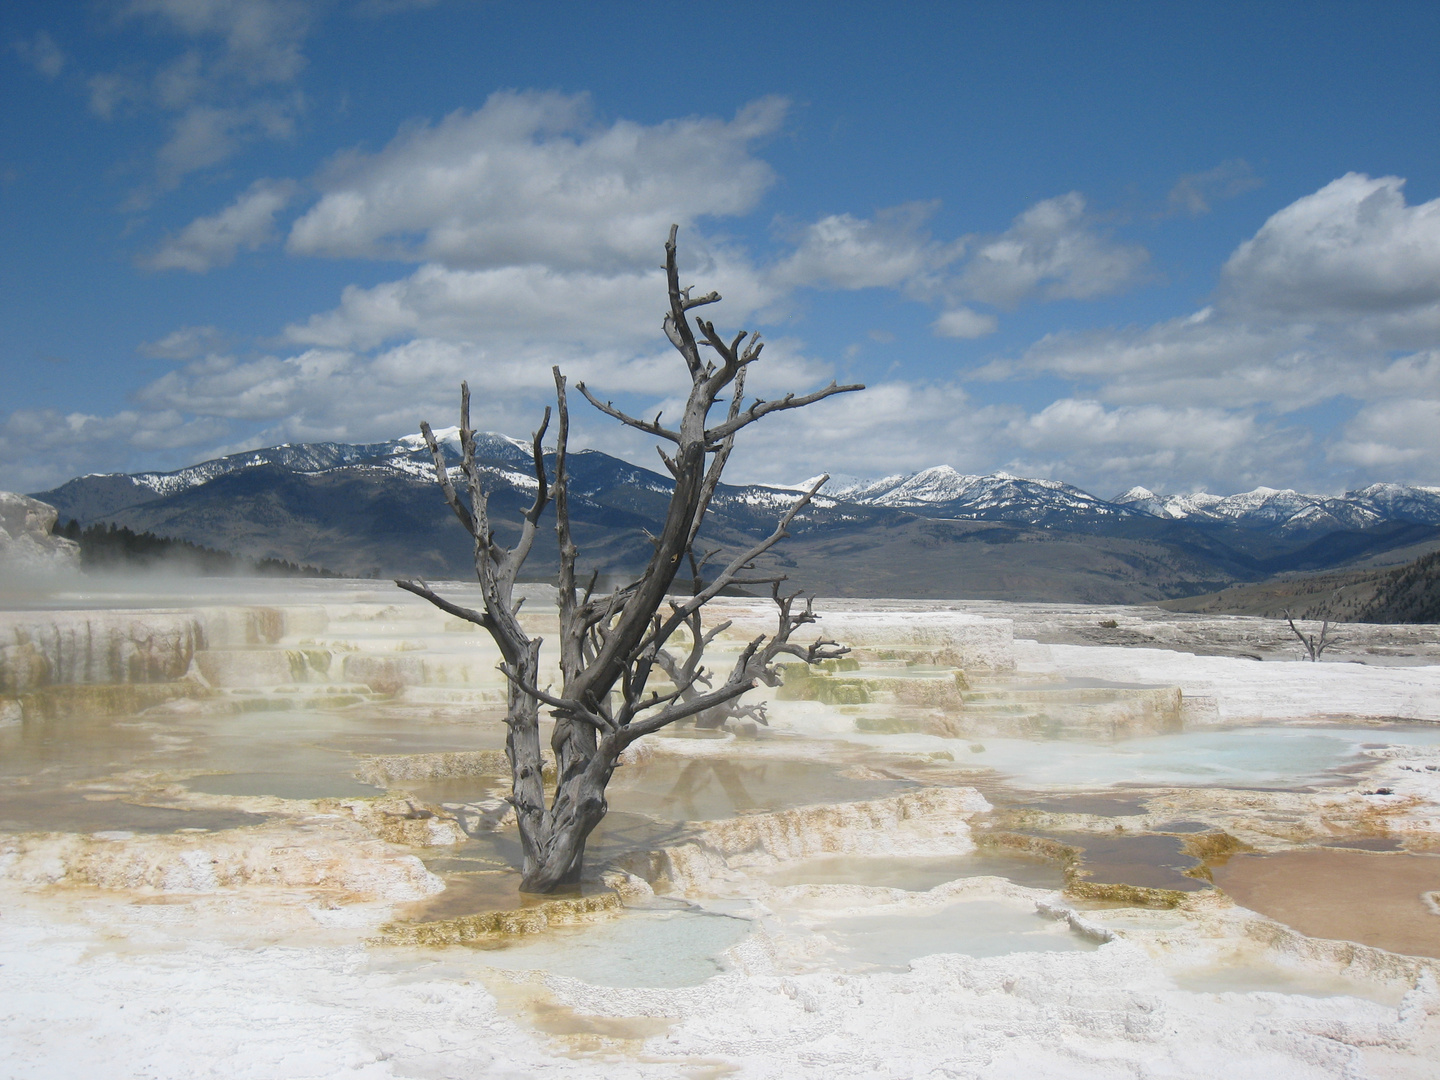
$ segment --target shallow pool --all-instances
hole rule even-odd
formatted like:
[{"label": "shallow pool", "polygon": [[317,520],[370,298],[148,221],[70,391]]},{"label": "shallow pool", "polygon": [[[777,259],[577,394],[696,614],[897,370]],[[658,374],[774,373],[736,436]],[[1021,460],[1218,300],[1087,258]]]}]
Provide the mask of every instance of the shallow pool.
[{"label": "shallow pool", "polygon": [[1038,951],[1089,951],[1098,947],[1097,943],[1073,931],[1067,922],[1050,918],[1016,904],[987,900],[969,900],[949,904],[933,912],[893,912],[839,918],[816,924],[813,929],[831,942],[833,949],[824,959],[825,965],[861,969],[903,969],[920,957],[948,952],[983,957]]},{"label": "shallow pool", "polygon": [[697,985],[723,970],[720,954],[746,937],[755,925],[747,919],[688,908],[669,910],[629,910],[612,921],[554,930],[483,952],[482,961],[502,970],[538,970],[579,979],[592,985],[618,987],[680,987]]},{"label": "shallow pool", "polygon": [[1026,887],[1058,890],[1064,887],[1064,874],[1056,863],[1045,859],[973,854],[961,856],[918,857],[860,856],[825,856],[788,865],[767,875],[765,881],[774,886],[839,884],[877,886],[923,892],[949,881],[967,877],[997,876]]},{"label": "shallow pool", "polygon": [[748,759],[736,757],[657,758],[641,766],[619,769],[605,794],[611,809],[668,821],[697,821],[727,819],[746,812],[782,810],[801,806],[873,799],[892,795],[919,786],[909,781],[847,775],[845,767],[816,761]]},{"label": "shallow pool", "polygon": [[1345,768],[1365,763],[1362,747],[1379,745],[1440,746],[1440,725],[1420,724],[1378,727],[1273,725],[1189,732],[1127,739],[1114,742],[987,738],[981,743],[934,739],[935,745],[945,744],[960,769],[991,768],[1023,788],[1080,790],[1124,786],[1200,786],[1293,789],[1342,780]]}]

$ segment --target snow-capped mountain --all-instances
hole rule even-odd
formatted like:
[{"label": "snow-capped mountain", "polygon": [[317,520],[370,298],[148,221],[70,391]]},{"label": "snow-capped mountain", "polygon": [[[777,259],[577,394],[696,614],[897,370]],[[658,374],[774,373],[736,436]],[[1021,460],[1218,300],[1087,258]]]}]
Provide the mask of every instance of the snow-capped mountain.
[{"label": "snow-capped mountain", "polygon": [[[179,537],[215,547],[314,560],[323,553],[330,566],[354,567],[356,550],[368,548],[380,564],[401,565],[413,553],[454,546],[443,511],[438,532],[414,525],[444,505],[435,483],[435,463],[422,435],[414,434],[379,444],[291,444],[234,454],[170,472],[88,475],[38,496],[84,526],[102,521]],[[668,477],[593,450],[575,449],[569,455],[569,494],[576,527],[591,537],[592,551],[614,540],[616,565],[634,563],[634,551],[648,552],[645,532],[663,520],[672,485]],[[477,463],[500,528],[536,491],[532,449],[529,443],[490,433],[477,433]],[[711,500],[710,542],[767,535],[796,498],[795,492],[778,488],[720,484]],[[855,528],[906,516],[884,508],[844,505],[819,495],[794,527],[804,529],[823,513],[826,527]],[[434,432],[457,486],[461,486],[458,430],[451,428]],[[444,556],[451,570],[469,555],[458,549]],[[329,537],[330,548],[312,547],[316,537]],[[553,451],[547,454],[547,469],[553,473]]]},{"label": "snow-capped mountain", "polygon": [[1073,486],[1058,481],[1021,478],[1003,472],[989,475],[965,475],[948,466],[936,466],[917,473],[891,476],[876,481],[833,480],[822,490],[836,500],[912,511],[931,517],[1013,521],[1036,525],[1049,525],[1131,517],[1146,511],[1098,498]]},{"label": "snow-capped mountain", "polygon": [[[1286,541],[1302,541],[1343,530],[1361,530],[1390,521],[1440,526],[1440,488],[1378,483],[1336,498],[1266,487],[1224,497],[1205,492],[1161,496],[1140,485],[1107,500],[1060,481],[1019,477],[1003,472],[987,475],[964,474],[945,465],[874,479],[833,476],[814,500],[813,512],[849,522],[868,508],[903,512],[927,518],[1003,522],[1052,528],[1092,531],[1109,523],[1158,519],[1259,530]],[[83,476],[37,496],[85,522],[106,518],[122,510],[200,488],[220,478],[267,466],[315,477],[342,469],[380,481],[432,482],[434,465],[421,434],[411,434],[382,443],[294,443],[233,454],[170,472]],[[596,451],[578,450],[571,454],[571,492],[606,506],[653,510],[667,497],[669,478]],[[478,457],[489,483],[519,492],[535,490],[530,446],[525,441],[493,433],[476,433]],[[798,490],[814,481],[792,486],[724,485],[715,493],[714,509],[747,518],[784,512]],[[434,432],[452,465],[460,459],[457,428]]]},{"label": "snow-capped mountain", "polygon": [[1389,521],[1399,521],[1430,525],[1440,524],[1440,488],[1377,484],[1337,497],[1310,495],[1289,489],[1257,488],[1251,491],[1223,497],[1204,492],[1162,497],[1140,486],[1115,497],[1114,502],[1158,517],[1231,524],[1274,532],[1282,536],[1319,534],[1346,529],[1362,529]]},{"label": "snow-capped mountain", "polygon": [[835,476],[822,490],[837,501],[907,510],[928,517],[1020,522],[1053,527],[1081,527],[1109,521],[1146,517],[1237,526],[1295,540],[1343,530],[1359,530],[1393,521],[1440,526],[1440,488],[1377,484],[1335,498],[1261,486],[1250,491],[1221,497],[1204,491],[1162,496],[1140,485],[1106,500],[1059,481],[1017,477],[1004,472],[982,476],[963,474],[946,465],[872,480]]},{"label": "snow-capped mountain", "polygon": [[[1440,539],[1440,489],[1378,483],[1336,498],[1265,488],[1235,495],[1162,495],[1138,486],[1108,501],[1067,483],[1002,474],[976,476],[941,466],[876,480],[834,476],[795,523],[779,563],[846,595],[954,595],[1002,588],[1012,595],[1089,602],[1190,595],[1292,569],[1322,569],[1377,552]],[[83,476],[36,497],[84,525],[106,522],[251,556],[307,562],[348,573],[395,572],[466,576],[474,553],[434,484],[434,463],[421,435],[384,442],[290,444],[233,454],[174,471]],[[574,449],[570,456],[570,503],[577,540],[603,574],[633,574],[651,555],[647,535],[663,522],[672,486],[668,476],[593,450]],[[721,484],[713,496],[704,543],[732,551],[769,534],[796,497],[796,487]],[[537,488],[530,445],[522,440],[478,434],[479,465],[491,497],[492,521],[504,537]],[[456,430],[435,432],[451,469],[460,462]]]},{"label": "snow-capped mountain", "polygon": [[[261,466],[276,466],[299,473],[313,473],[365,464],[429,479],[433,476],[433,463],[422,435],[417,433],[386,442],[366,444],[324,443],[295,443],[237,453],[168,472],[88,474],[43,494],[64,513],[92,521],[124,508],[202,486],[218,478]],[[513,466],[518,471],[528,468],[531,459],[528,444],[494,433],[477,433],[477,457],[493,466]],[[435,431],[436,439],[455,461],[459,460],[458,427]]]}]

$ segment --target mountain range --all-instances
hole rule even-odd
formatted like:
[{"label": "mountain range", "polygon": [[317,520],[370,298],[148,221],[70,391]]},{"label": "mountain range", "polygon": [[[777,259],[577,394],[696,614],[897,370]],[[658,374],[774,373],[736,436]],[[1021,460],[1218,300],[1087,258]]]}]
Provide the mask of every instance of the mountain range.
[{"label": "mountain range", "polygon": [[[1440,546],[1440,488],[1378,484],[1334,498],[1266,488],[1224,497],[1203,493],[1162,497],[1139,486],[1107,500],[1065,483],[999,474],[976,476],[939,466],[877,480],[834,478],[798,519],[770,562],[799,585],[820,593],[867,596],[930,596],[1119,603],[1189,596],[1286,572],[1402,562]],[[353,575],[416,574],[432,577],[470,577],[470,540],[452,519],[435,483],[433,463],[420,435],[374,444],[290,444],[221,457],[172,472],[88,475],[35,496],[81,524],[111,523],[249,556],[315,564]],[[669,478],[597,451],[578,451],[569,456],[573,528],[587,566],[606,577],[632,574],[649,558],[646,530],[653,531],[669,499]],[[795,488],[721,484],[701,539],[706,546],[731,552],[769,532],[795,496]],[[492,519],[503,543],[536,488],[529,445],[502,435],[480,434],[477,455],[491,490]],[[553,570],[554,554],[537,544],[532,575],[545,578]],[[458,434],[453,429],[436,433],[451,464],[458,463]]]}]

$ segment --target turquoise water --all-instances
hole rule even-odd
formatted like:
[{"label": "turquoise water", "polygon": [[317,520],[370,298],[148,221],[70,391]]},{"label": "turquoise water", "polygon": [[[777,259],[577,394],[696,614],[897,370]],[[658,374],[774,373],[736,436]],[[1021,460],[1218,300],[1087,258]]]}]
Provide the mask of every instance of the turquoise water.
[{"label": "turquoise water", "polygon": [[570,928],[561,928],[482,954],[483,963],[505,970],[542,970],[599,986],[672,988],[698,985],[724,969],[718,955],[745,938],[754,925],[748,920],[686,908],[675,910],[630,910],[615,920]]},{"label": "turquoise water", "polygon": [[1365,762],[1361,747],[1380,745],[1440,746],[1440,724],[1382,728],[1273,726],[1187,732],[1107,742],[986,738],[983,752],[974,752],[959,740],[949,740],[958,766],[965,768],[990,767],[1026,788],[1094,789],[1126,785],[1286,788],[1306,787],[1340,779],[1344,768]]},{"label": "turquoise water", "polygon": [[976,900],[957,902],[927,914],[898,914],[890,910],[882,914],[838,918],[814,927],[833,943],[834,949],[825,959],[826,964],[857,968],[903,969],[912,961],[927,955],[954,953],[984,957],[1039,951],[1090,951],[1098,944],[1072,931],[1068,924],[1010,904],[995,901]]}]

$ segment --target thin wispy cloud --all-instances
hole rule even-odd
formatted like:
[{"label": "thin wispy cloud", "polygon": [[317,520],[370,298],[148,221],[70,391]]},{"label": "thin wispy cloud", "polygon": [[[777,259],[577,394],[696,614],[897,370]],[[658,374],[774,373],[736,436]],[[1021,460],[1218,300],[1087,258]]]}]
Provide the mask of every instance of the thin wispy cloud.
[{"label": "thin wispy cloud", "polygon": [[1250,164],[1242,159],[1230,159],[1206,171],[1186,174],[1180,177],[1170,191],[1167,200],[1169,213],[1197,216],[1209,213],[1215,202],[1236,197],[1263,185],[1264,181],[1255,175]]},{"label": "thin wispy cloud", "polygon": [[41,30],[31,36],[11,42],[13,52],[47,79],[53,80],[61,74],[67,64],[67,58],[48,31]]},{"label": "thin wispy cloud", "polygon": [[178,234],[167,239],[158,250],[140,260],[141,265],[154,270],[179,269],[200,272],[231,263],[239,250],[256,250],[276,238],[276,217],[290,203],[298,187],[290,180],[274,181],[262,179],[255,182],[230,205],[217,214],[195,219]]},{"label": "thin wispy cloud", "polygon": [[151,180],[132,193],[126,205],[132,210],[146,207],[158,192],[173,188],[191,174],[227,163],[252,143],[292,139],[306,99],[292,88],[307,63],[302,47],[327,5],[299,0],[131,0],[110,9],[116,31],[137,26],[175,43],[179,50],[159,62],[135,63],[92,72],[86,77],[91,113],[105,121],[118,122],[151,115],[166,117],[165,140],[153,149]]}]

